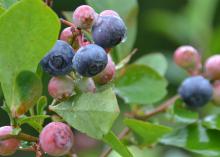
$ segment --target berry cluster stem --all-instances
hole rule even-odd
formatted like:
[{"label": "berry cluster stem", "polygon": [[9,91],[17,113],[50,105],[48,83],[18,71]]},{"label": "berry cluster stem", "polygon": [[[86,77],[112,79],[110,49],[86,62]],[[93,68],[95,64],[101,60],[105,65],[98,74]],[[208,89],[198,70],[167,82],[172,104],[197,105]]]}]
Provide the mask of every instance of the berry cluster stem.
[{"label": "berry cluster stem", "polygon": [[[81,29],[76,27],[74,24],[75,23],[72,23],[64,19],[60,18],[61,23],[62,23],[67,26],[72,27],[72,30],[73,34],[77,32],[77,36],[76,38],[80,47],[87,45],[87,42],[84,41],[84,38],[83,33]],[[75,30],[76,32],[74,32]]]},{"label": "berry cluster stem", "polygon": [[[170,106],[174,104],[174,103],[179,97],[179,95],[176,95],[172,97],[164,102],[152,111],[150,112],[148,112],[143,115],[138,115],[134,113],[129,113],[129,116],[136,119],[142,120],[144,121],[153,116],[166,111]],[[118,138],[121,140],[122,139],[132,131],[130,129],[126,127],[127,128],[124,128],[121,132],[120,134],[119,132]],[[110,148],[108,148],[104,151],[101,153],[100,157],[106,157],[111,153],[112,149],[112,148],[108,147]]]},{"label": "berry cluster stem", "polygon": [[67,26],[76,28],[76,26],[72,23],[64,19],[60,18],[61,23],[62,23]]}]

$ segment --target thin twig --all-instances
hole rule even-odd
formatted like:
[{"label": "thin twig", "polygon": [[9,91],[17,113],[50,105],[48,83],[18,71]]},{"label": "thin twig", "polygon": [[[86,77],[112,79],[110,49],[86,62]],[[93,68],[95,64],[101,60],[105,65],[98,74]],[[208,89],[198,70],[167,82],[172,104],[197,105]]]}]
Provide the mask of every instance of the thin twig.
[{"label": "thin twig", "polygon": [[60,18],[61,23],[62,23],[67,26],[76,28],[76,26],[72,23],[62,18]]},{"label": "thin twig", "polygon": [[22,151],[31,152],[35,152],[36,156],[37,157],[43,157],[43,153],[44,154],[40,148],[40,145],[36,143],[30,147],[24,148],[19,148],[18,150]]},{"label": "thin twig", "polygon": [[32,142],[37,142],[38,140],[38,138],[27,134],[21,133],[17,134],[19,135],[12,135],[8,134],[10,135],[0,136],[0,141],[12,138],[15,138],[21,140]]},{"label": "thin twig", "polygon": [[[179,95],[176,95],[167,100],[152,111],[150,112],[145,113],[144,115],[140,115],[132,114],[132,117],[140,120],[145,120],[153,116],[162,112],[165,112],[170,106],[174,104],[174,103],[179,97]],[[131,130],[130,129],[126,127],[126,128],[122,130],[122,131],[118,136],[118,137],[120,140],[130,133]],[[101,153],[100,157],[106,157],[111,153],[112,149],[113,148],[108,147],[106,150]]]},{"label": "thin twig", "polygon": [[169,107],[169,106],[173,105],[175,101],[179,98],[179,95],[176,95],[172,97],[160,105],[152,111],[151,112],[147,112],[143,115],[135,115],[134,113],[133,118],[135,118],[141,120],[145,120],[149,118],[150,117],[151,117],[159,113],[165,112]]}]

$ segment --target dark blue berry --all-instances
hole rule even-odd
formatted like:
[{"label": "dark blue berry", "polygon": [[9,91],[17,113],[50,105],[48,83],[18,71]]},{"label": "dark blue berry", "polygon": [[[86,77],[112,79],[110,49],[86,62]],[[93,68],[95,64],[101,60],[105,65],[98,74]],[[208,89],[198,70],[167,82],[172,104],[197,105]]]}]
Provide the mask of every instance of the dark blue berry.
[{"label": "dark blue berry", "polygon": [[71,46],[67,43],[63,41],[59,40],[58,39],[54,46],[48,53],[41,61],[40,63],[44,71],[48,72],[51,75],[56,76],[61,75],[65,75],[72,71],[72,60],[74,56],[74,52]]},{"label": "dark blue berry", "polygon": [[115,46],[121,42],[126,36],[126,27],[122,19],[118,17],[114,16],[99,16],[92,28],[92,33],[93,39],[95,43],[96,44],[104,48],[111,48]]},{"label": "dark blue berry", "polygon": [[208,80],[201,76],[192,76],[194,77],[190,77],[184,80],[178,91],[181,97],[186,104],[188,106],[192,108],[202,107],[203,106],[210,100],[212,96],[213,90],[212,86]]},{"label": "dark blue berry", "polygon": [[108,59],[105,50],[101,47],[95,44],[90,44],[80,48],[76,53],[73,59],[73,68],[81,75],[86,77],[90,77],[94,76],[99,73],[106,67]]}]

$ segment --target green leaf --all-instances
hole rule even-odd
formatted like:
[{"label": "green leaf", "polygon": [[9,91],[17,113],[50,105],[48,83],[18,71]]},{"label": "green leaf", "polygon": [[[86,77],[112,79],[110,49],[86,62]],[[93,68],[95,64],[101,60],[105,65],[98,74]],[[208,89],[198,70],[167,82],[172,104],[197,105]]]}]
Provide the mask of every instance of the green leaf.
[{"label": "green leaf", "polygon": [[8,8],[12,5],[18,1],[19,0],[0,0],[0,5],[7,9]]},{"label": "green leaf", "polygon": [[127,38],[126,42],[122,43],[121,44],[117,46],[117,54],[116,54],[118,61],[119,61],[125,57],[130,53],[134,43],[136,39],[137,29],[137,21],[138,9],[138,5],[137,0],[119,0],[121,1],[115,0],[95,0],[97,1],[91,0],[87,0],[87,3],[93,7],[97,12],[100,12],[106,9],[111,9],[117,11],[122,18],[124,20],[127,27]]},{"label": "green leaf", "polygon": [[0,40],[0,79],[3,91],[7,104],[12,107],[15,94],[14,93],[15,78],[20,71],[27,70],[34,72],[36,71],[39,62],[43,57],[51,48],[54,44],[58,36],[60,25],[59,19],[55,13],[40,0],[22,0],[17,3],[8,9],[0,18],[0,33],[1,31]]},{"label": "green leaf", "polygon": [[115,150],[122,156],[127,157],[132,157],[132,155],[127,148],[117,137],[113,132],[110,132],[103,137],[103,141],[107,143],[109,145]]},{"label": "green leaf", "polygon": [[43,96],[41,96],[38,101],[37,104],[36,109],[37,115],[41,115],[45,114],[44,111],[44,109],[47,105],[47,97]]},{"label": "green leaf", "polygon": [[[129,146],[128,148],[134,157],[157,157],[161,156],[159,153],[159,151],[155,149],[145,148],[140,148],[136,146]],[[125,157],[123,156],[122,156],[115,151],[112,151],[108,157]]]},{"label": "green leaf", "polygon": [[44,122],[45,119],[49,117],[48,115],[38,115],[30,117],[24,116],[18,119],[17,120],[18,125],[20,125],[25,124],[25,123],[30,125],[32,127],[39,132],[42,130],[42,126]]},{"label": "green leaf", "polygon": [[197,121],[198,121],[199,116],[197,112],[195,112],[191,111],[184,106],[183,107],[183,103],[182,100],[178,99],[175,103],[175,105],[173,107],[173,111],[174,117],[177,122],[180,122],[188,124],[193,123]]},{"label": "green leaf", "polygon": [[42,93],[43,86],[42,85],[41,79],[34,73],[29,71],[21,71],[16,78],[15,84],[14,95],[12,100],[13,102],[13,104],[10,109],[12,109],[11,110],[13,117],[16,117],[21,115],[28,111],[31,107],[36,104]]},{"label": "green leaf", "polygon": [[165,126],[153,124],[148,122],[144,122],[139,120],[131,119],[125,119],[124,123],[134,132],[139,142],[143,145],[147,145],[152,144],[158,141],[158,139],[159,139],[165,135],[171,132],[173,130],[170,128]]},{"label": "green leaf", "polygon": [[205,117],[202,123],[204,126],[210,129],[215,129],[220,131],[220,115],[212,115]]},{"label": "green leaf", "polygon": [[73,127],[86,134],[94,138],[101,139],[102,139],[103,135],[107,134],[110,130],[113,124],[113,123],[119,114],[119,110],[116,97],[114,93],[111,88],[109,88],[105,90],[100,92],[94,93],[82,93],[84,94],[74,96],[73,99],[65,102],[61,102],[61,103],[55,106],[52,106],[49,108],[61,116],[68,123]]},{"label": "green leaf", "polygon": [[125,100],[126,103],[132,103],[143,104],[154,103],[160,100],[166,95],[166,91],[167,81],[155,71],[151,68],[147,66],[143,65],[138,65],[132,64],[125,68],[122,75],[118,77],[116,81],[115,82],[115,90],[118,95]]},{"label": "green leaf", "polygon": [[166,145],[170,145],[183,148],[190,151],[204,155],[211,156],[220,156],[220,143],[219,139],[220,135],[220,131],[207,129],[203,127],[200,123],[196,124],[191,124],[184,128],[180,128],[175,131],[162,139],[161,142],[162,143]]},{"label": "green leaf", "polygon": [[0,6],[0,16],[3,12],[4,14],[5,9]]},{"label": "green leaf", "polygon": [[136,60],[135,64],[141,64],[146,65],[152,68],[156,71],[162,76],[164,76],[166,72],[168,65],[168,64],[164,55],[160,53],[151,53],[153,54],[148,54],[143,56],[137,60]]}]

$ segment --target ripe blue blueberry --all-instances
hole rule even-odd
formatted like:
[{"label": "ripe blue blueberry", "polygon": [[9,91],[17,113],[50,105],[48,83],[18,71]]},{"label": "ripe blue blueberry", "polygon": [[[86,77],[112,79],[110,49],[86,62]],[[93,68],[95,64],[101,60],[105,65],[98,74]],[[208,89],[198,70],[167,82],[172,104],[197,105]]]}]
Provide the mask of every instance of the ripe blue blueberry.
[{"label": "ripe blue blueberry", "polygon": [[99,73],[106,67],[108,59],[105,50],[99,46],[95,44],[90,44],[80,48],[75,55],[73,59],[73,68],[81,75],[86,77],[90,77],[94,76]]},{"label": "ripe blue blueberry", "polygon": [[123,21],[120,17],[114,16],[99,16],[92,28],[92,33],[93,39],[95,43],[96,44],[104,48],[111,48],[115,46],[120,43],[120,42],[126,38],[126,27]]},{"label": "ripe blue blueberry", "polygon": [[181,97],[188,107],[195,108],[204,106],[211,98],[212,96],[213,90],[212,86],[208,80],[201,76],[193,76],[184,80],[178,91]]},{"label": "ripe blue blueberry", "polygon": [[74,52],[71,46],[67,43],[63,41],[59,40],[58,39],[54,46],[48,53],[41,61],[40,63],[44,71],[48,72],[51,75],[56,76],[61,75],[65,75],[72,71],[72,61],[74,54]]}]

